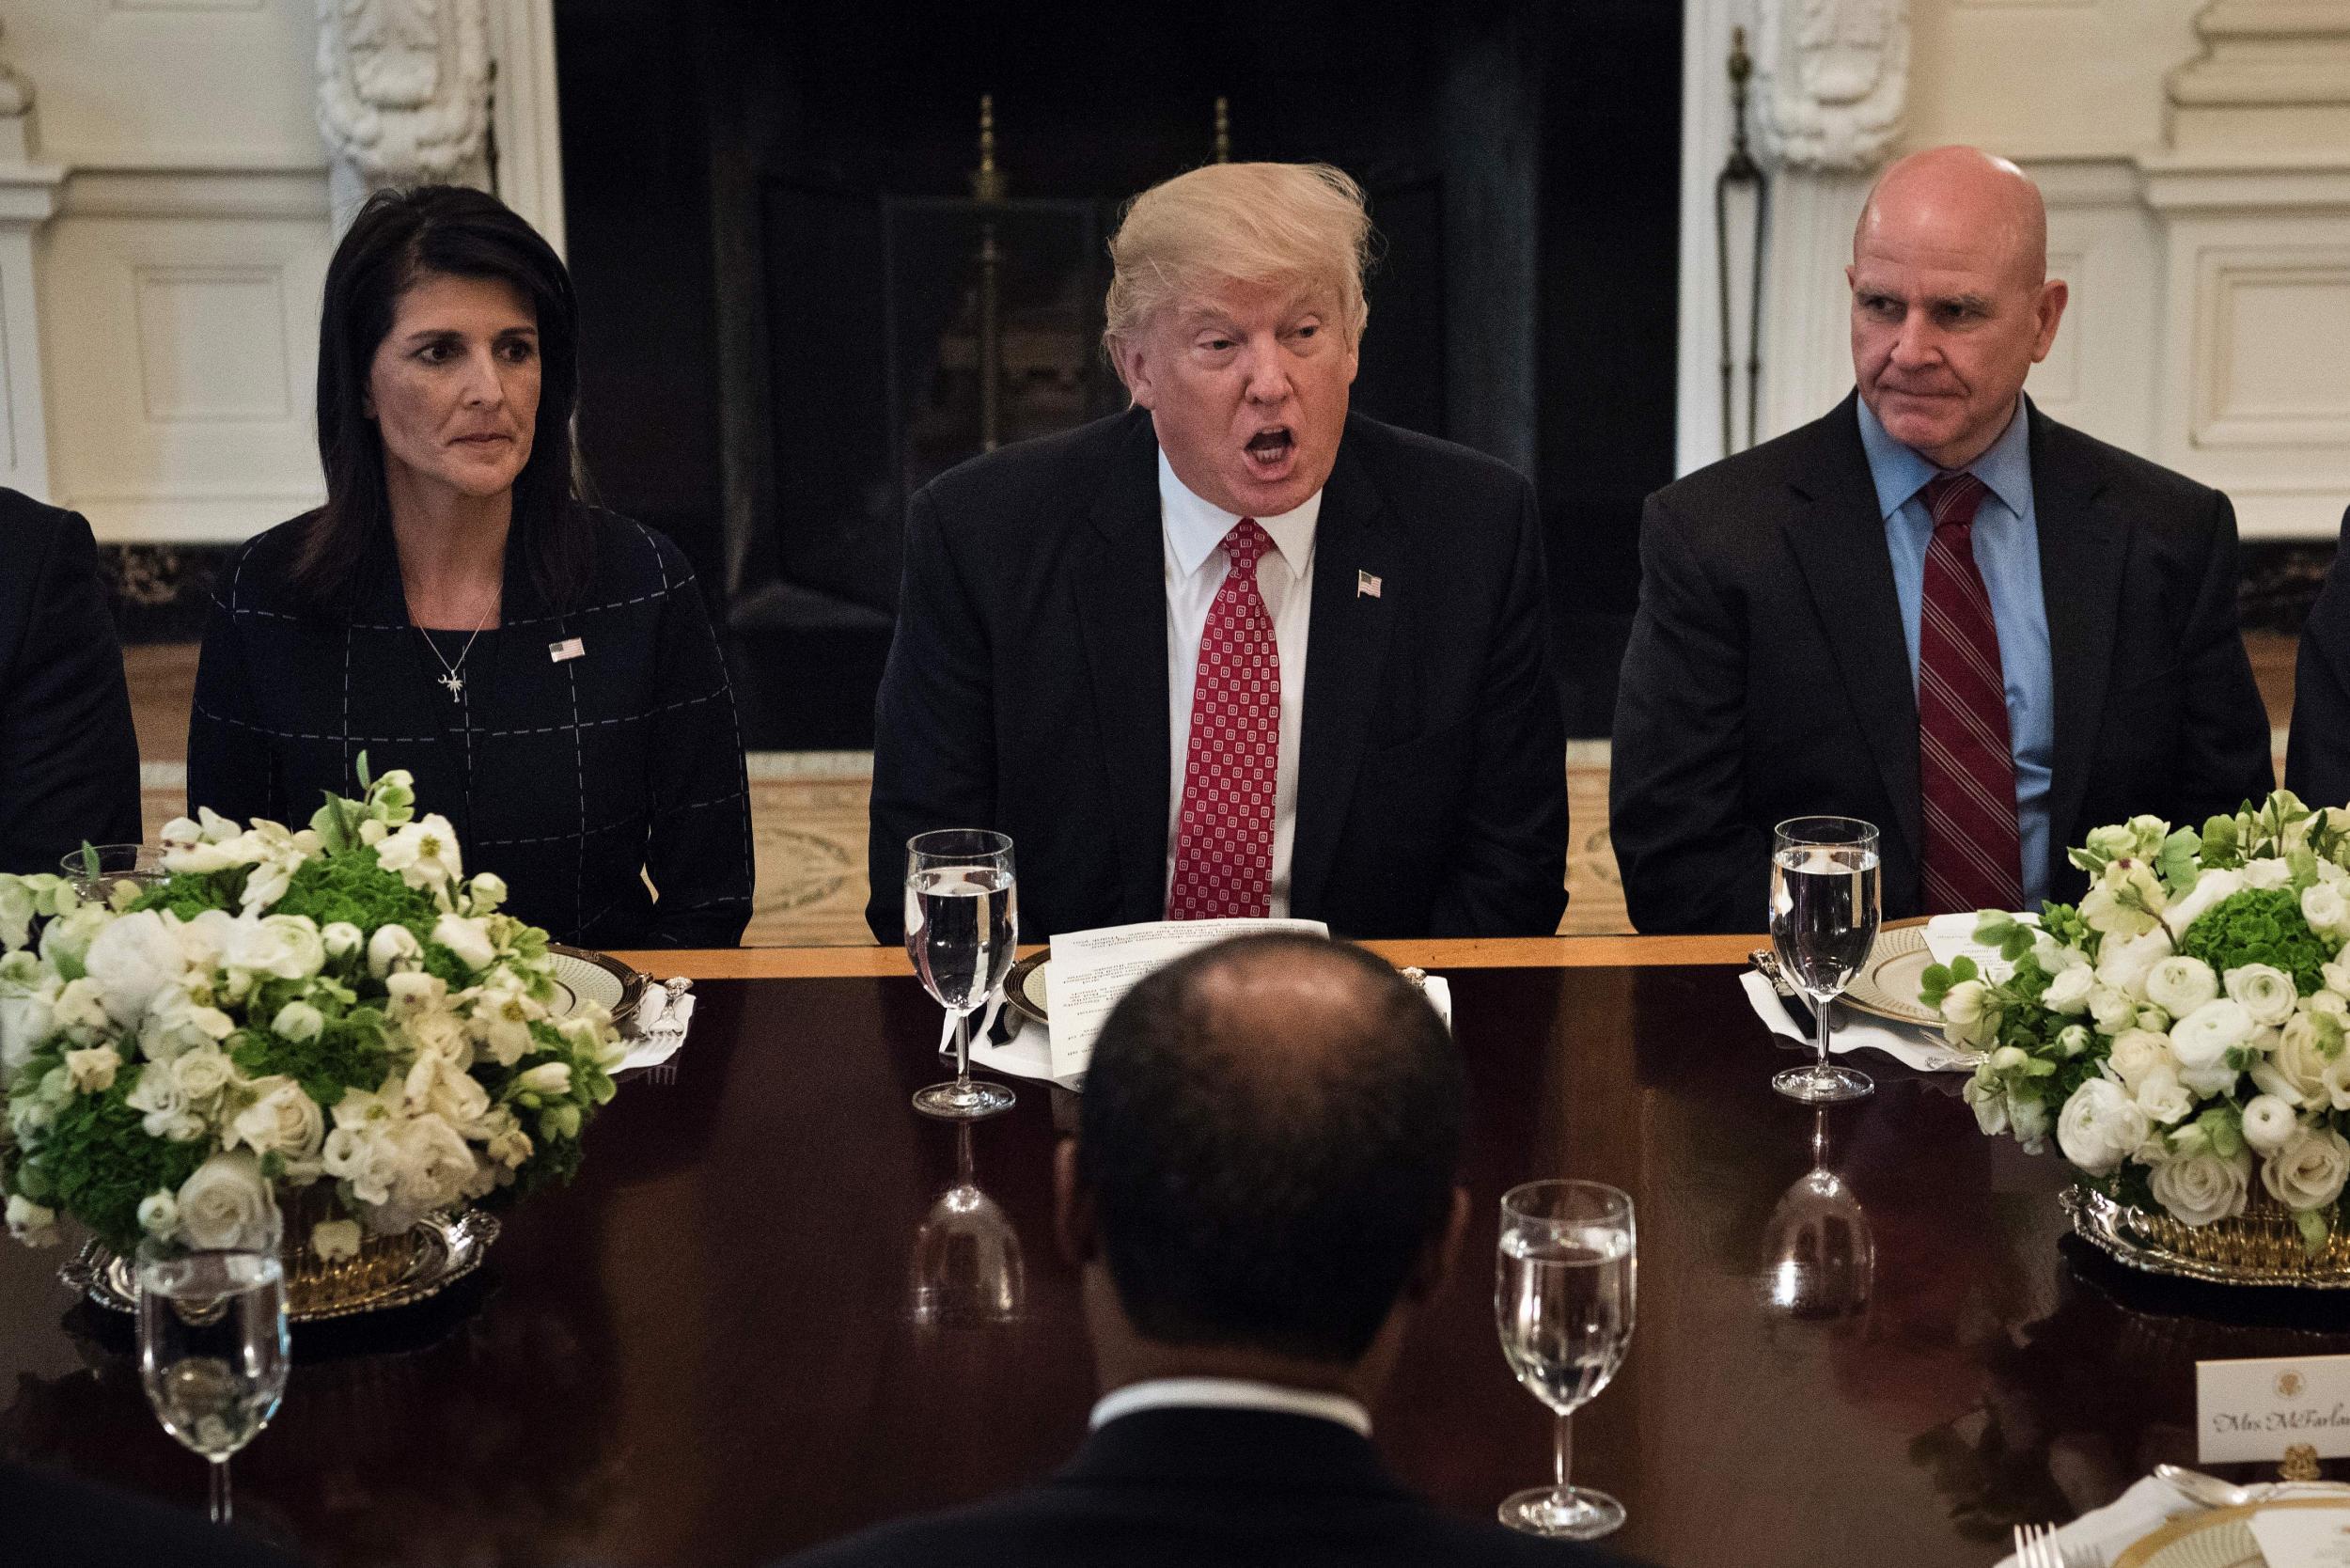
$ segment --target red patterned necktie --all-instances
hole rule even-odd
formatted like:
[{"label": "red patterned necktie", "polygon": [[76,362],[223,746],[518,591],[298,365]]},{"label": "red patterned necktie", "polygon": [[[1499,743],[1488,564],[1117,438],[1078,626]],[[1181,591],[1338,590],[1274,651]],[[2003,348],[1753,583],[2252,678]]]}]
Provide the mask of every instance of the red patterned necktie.
[{"label": "red patterned necktie", "polygon": [[2014,771],[1999,646],[1990,601],[1971,549],[1971,525],[1987,487],[1970,473],[1942,475],[1924,486],[1924,498],[1935,525],[1925,563],[1920,615],[1918,697],[1920,726],[1919,769],[1923,832],[1920,876],[1927,914],[2020,908],[2022,896]]},{"label": "red patterned necktie", "polygon": [[1224,538],[1230,567],[1209,610],[1198,651],[1174,871],[1167,905],[1170,920],[1261,916],[1269,914],[1280,713],[1279,654],[1272,620],[1259,590],[1256,569],[1269,541],[1253,519],[1242,518]]}]

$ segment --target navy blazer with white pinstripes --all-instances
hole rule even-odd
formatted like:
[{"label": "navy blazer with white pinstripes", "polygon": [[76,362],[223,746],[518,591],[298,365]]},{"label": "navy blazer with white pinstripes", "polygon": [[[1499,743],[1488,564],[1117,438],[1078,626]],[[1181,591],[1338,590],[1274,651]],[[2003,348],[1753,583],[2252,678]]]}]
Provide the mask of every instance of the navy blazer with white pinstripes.
[{"label": "navy blazer with white pinstripes", "polygon": [[[730,684],[693,571],[671,541],[630,520],[593,509],[593,578],[575,607],[558,613],[540,596],[517,550],[509,547],[501,625],[483,632],[462,662],[460,697],[438,684],[444,666],[408,617],[389,539],[372,548],[355,581],[349,613],[320,612],[294,592],[288,573],[306,518],[269,530],[240,549],[221,575],[198,674],[189,742],[188,802],[231,816],[305,824],[325,792],[357,793],[356,760],[363,751],[375,774],[404,767],[415,775],[418,810],[445,814],[458,831],[467,870],[494,870],[509,886],[509,910],[568,942],[595,947],[733,946],[750,917],[753,873],[748,791]],[[580,638],[582,656],[556,661],[553,645]],[[446,658],[455,659],[465,639],[443,637]]]}]

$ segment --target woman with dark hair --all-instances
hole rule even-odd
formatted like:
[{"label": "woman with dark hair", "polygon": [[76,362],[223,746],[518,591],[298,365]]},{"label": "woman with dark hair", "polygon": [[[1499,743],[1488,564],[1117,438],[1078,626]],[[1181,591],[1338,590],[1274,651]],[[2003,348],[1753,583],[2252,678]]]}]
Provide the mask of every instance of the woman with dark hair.
[{"label": "woman with dark hair", "polygon": [[749,917],[753,872],[746,777],[728,678],[691,567],[668,539],[576,498],[571,425],[577,387],[574,298],[562,262],[528,225],[488,194],[445,185],[375,195],[339,244],[326,277],[318,368],[317,426],[328,495],[324,507],[254,538],[224,567],[199,666],[189,743],[189,807],[303,825],[325,793],[356,793],[356,762],[412,771],[421,807],[450,818],[467,857],[509,882],[509,909],[565,941],[599,947],[733,946]]}]

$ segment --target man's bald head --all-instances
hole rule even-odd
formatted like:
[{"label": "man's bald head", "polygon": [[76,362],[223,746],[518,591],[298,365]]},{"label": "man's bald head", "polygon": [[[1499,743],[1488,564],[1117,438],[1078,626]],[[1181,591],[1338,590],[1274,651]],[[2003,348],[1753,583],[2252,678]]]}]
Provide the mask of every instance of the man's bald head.
[{"label": "man's bald head", "polygon": [[1846,273],[1853,290],[1852,347],[1860,396],[1891,435],[1945,469],[1961,469],[1994,443],[2015,415],[2027,372],[2051,346],[2067,296],[2065,283],[2046,279],[2046,210],[2035,184],[2013,164],[1968,147],[1942,147],[1907,156],[1888,168],[1872,189],[1856,228],[1853,263]]},{"label": "man's bald head", "polygon": [[1450,1214],[1465,1096],[1458,1050],[1424,998],[1380,958],[1340,942],[1272,935],[1240,938],[1190,955],[1139,981],[1107,1019],[1089,1066],[1080,1126],[1077,1184],[1092,1204],[1103,1255],[1127,1317],[1142,1334],[1161,1343],[1243,1346],[1344,1365],[1362,1356]]}]

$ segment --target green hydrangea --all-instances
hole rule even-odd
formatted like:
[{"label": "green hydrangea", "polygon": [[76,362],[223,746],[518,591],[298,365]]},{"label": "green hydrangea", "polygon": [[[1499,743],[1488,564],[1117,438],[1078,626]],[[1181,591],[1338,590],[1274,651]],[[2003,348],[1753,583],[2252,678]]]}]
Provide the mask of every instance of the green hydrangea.
[{"label": "green hydrangea", "polygon": [[[32,1200],[74,1215],[110,1247],[124,1255],[135,1249],[142,1234],[136,1213],[143,1199],[156,1190],[177,1190],[211,1152],[211,1140],[169,1141],[145,1133],[142,1113],[125,1103],[143,1071],[141,1064],[126,1064],[107,1090],[70,1097],[43,1136],[39,1159],[17,1162],[11,1174],[11,1186]],[[37,1055],[25,1081],[39,1079],[44,1055]],[[44,1054],[62,1061],[58,1048]]]},{"label": "green hydrangea", "polygon": [[2301,914],[2297,898],[2287,889],[2243,889],[2215,903],[2193,921],[2178,942],[2177,951],[2201,960],[2219,975],[2248,964],[2268,964],[2292,975],[2299,995],[2310,996],[2322,987],[2321,967],[2334,958],[2335,950],[2314,933]]}]

